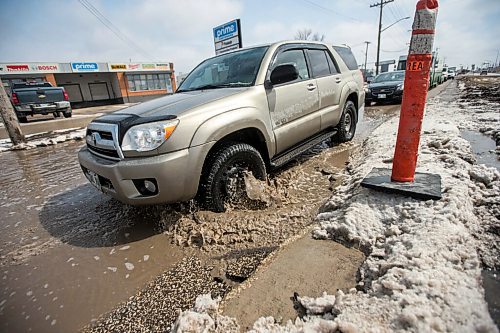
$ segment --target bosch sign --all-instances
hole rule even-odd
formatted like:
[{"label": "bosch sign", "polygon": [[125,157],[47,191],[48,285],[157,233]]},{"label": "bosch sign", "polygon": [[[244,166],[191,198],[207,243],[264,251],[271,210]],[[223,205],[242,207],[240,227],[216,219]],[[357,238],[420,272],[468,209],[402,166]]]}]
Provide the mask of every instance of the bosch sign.
[{"label": "bosch sign", "polygon": [[224,53],[225,52],[242,47],[241,32],[240,19],[234,20],[214,28],[213,33],[216,54]]},{"label": "bosch sign", "polygon": [[44,73],[52,73],[61,71],[57,63],[15,63],[11,64],[0,64],[0,74],[23,74]]},{"label": "bosch sign", "polygon": [[99,71],[99,67],[97,63],[93,62],[81,62],[79,63],[71,63],[71,67],[73,72],[95,72]]}]

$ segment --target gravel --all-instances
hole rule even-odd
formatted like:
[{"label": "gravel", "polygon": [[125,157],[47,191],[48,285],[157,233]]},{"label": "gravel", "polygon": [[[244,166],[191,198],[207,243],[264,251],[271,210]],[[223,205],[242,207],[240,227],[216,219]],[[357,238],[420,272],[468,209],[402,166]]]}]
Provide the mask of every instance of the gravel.
[{"label": "gravel", "polygon": [[88,333],[109,332],[166,332],[170,330],[180,311],[191,308],[195,302],[196,295],[210,293],[215,297],[225,295],[229,290],[229,286],[220,279],[214,279],[211,273],[214,267],[204,265],[197,257],[188,257],[179,262],[173,269],[164,273],[148,284],[144,289],[133,296],[125,303],[119,306],[109,313],[100,318],[93,324],[84,328],[82,332]]}]

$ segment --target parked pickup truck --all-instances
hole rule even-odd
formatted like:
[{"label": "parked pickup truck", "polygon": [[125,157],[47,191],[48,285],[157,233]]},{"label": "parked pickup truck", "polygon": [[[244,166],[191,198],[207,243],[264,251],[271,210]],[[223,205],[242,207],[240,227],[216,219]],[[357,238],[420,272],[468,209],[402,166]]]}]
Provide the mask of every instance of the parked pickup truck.
[{"label": "parked pickup truck", "polygon": [[88,180],[99,189],[125,203],[137,205],[185,201],[195,198],[207,208],[217,212],[224,211],[226,203],[239,200],[244,190],[244,172],[251,172],[257,179],[265,179],[267,171],[281,166],[315,145],[329,139],[344,143],[354,137],[357,123],[362,116],[364,105],[363,77],[350,50],[344,47],[335,47],[319,42],[287,41],[261,46],[241,49],[205,60],[188,75],[174,94],[133,106],[95,119],[87,126],[86,145],[79,153],[79,162]]},{"label": "parked pickup truck", "polygon": [[45,115],[52,113],[54,117],[58,117],[62,114],[66,118],[72,116],[72,109],[66,91],[61,87],[54,87],[48,82],[42,83],[14,83],[11,89],[11,101],[20,122],[23,123],[27,122],[27,116],[32,116],[36,114],[41,114]]}]

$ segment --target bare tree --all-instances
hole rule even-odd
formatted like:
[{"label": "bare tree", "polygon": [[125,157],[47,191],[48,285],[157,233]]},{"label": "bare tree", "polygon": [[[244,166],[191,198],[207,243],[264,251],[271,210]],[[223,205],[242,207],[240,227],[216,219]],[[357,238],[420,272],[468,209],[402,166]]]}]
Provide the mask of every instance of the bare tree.
[{"label": "bare tree", "polygon": [[325,36],[326,35],[317,33],[317,32],[313,34],[312,30],[307,28],[303,28],[305,29],[298,30],[294,38],[298,40],[306,40],[319,41],[323,41],[325,40]]},{"label": "bare tree", "polygon": [[316,32],[312,37],[312,40],[315,41],[324,41],[325,39],[325,35],[323,34],[320,35],[320,34]]}]

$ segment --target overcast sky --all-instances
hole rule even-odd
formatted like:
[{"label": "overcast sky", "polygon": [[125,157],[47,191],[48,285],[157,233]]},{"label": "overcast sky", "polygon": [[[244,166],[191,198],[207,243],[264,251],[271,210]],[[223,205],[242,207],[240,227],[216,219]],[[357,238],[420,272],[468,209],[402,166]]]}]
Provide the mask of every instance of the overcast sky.
[{"label": "overcast sky", "polygon": [[[368,57],[368,67],[375,62],[378,19],[378,8],[370,8],[371,0],[255,0],[251,1],[235,0],[144,0],[87,0],[137,46],[120,39],[87,10],[78,0],[0,0],[0,30],[2,34],[0,45],[0,62],[37,62],[101,61],[108,62],[149,61],[153,60],[173,62],[177,72],[187,72],[205,58],[214,55],[212,28],[220,24],[236,18],[241,18],[243,45],[248,46],[286,39],[292,39],[298,29],[309,28],[326,36],[326,41],[336,44],[347,44],[351,46],[359,64],[364,62],[365,41],[370,41]],[[500,0],[440,0],[435,46],[439,48],[439,54],[451,66],[481,64],[485,61],[495,62],[500,46]],[[383,26],[388,26],[400,18],[410,16],[410,20],[403,20],[382,33],[381,60],[397,59],[400,55],[406,54],[416,0],[397,0],[384,6]]]}]

